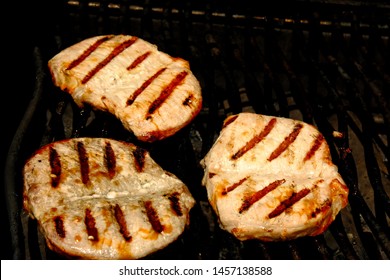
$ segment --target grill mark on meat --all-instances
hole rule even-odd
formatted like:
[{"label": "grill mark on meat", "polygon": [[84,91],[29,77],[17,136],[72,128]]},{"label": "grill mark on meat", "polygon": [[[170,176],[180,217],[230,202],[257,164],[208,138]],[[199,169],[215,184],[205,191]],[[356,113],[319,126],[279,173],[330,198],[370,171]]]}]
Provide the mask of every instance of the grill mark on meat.
[{"label": "grill mark on meat", "polygon": [[98,40],[93,44],[86,50],[76,59],[72,61],[66,69],[67,70],[71,70],[71,69],[76,67],[77,66],[82,62],[103,43],[113,37],[111,36],[108,36],[101,38]]},{"label": "grill mark on meat", "polygon": [[50,173],[51,179],[51,185],[54,189],[55,188],[59,185],[62,168],[61,170],[61,164],[60,157],[57,152],[53,147],[50,147],[49,156],[50,165],[51,169],[51,175]]},{"label": "grill mark on meat", "polygon": [[181,207],[179,198],[180,194],[178,192],[174,192],[168,196],[169,201],[170,199],[170,204],[171,208],[177,216],[182,216],[183,214]]},{"label": "grill mark on meat", "polygon": [[53,219],[55,226],[56,233],[62,238],[65,238],[66,234],[66,233],[64,225],[63,218],[60,216],[55,216]]},{"label": "grill mark on meat", "polygon": [[120,228],[120,232],[125,240],[128,242],[130,242],[132,238],[131,234],[130,233],[127,228],[127,224],[125,218],[125,216],[123,212],[118,204],[116,204],[114,208],[114,215],[117,222]]},{"label": "grill mark on meat", "polygon": [[137,37],[133,37],[123,42],[114,48],[111,53],[86,75],[82,80],[82,84],[86,84],[92,77],[104,67],[113,59],[138,40],[138,38]]},{"label": "grill mark on meat", "polygon": [[221,194],[224,195],[228,194],[227,193],[232,191],[245,182],[248,178],[249,177],[244,177],[246,178],[243,178],[239,181],[231,185],[224,190],[223,190]]},{"label": "grill mark on meat", "polygon": [[104,162],[106,167],[108,171],[109,178],[111,179],[115,176],[116,172],[116,158],[114,150],[113,150],[110,142],[106,142],[105,147]]},{"label": "grill mark on meat", "polygon": [[324,142],[324,138],[322,134],[320,134],[322,133],[318,134],[316,138],[312,144],[312,145],[310,149],[307,153],[304,158],[304,161],[310,160],[311,159],[322,144]]},{"label": "grill mark on meat", "polygon": [[152,227],[155,232],[160,233],[164,230],[164,228],[160,221],[159,217],[155,209],[154,209],[151,201],[145,201],[144,204],[144,208],[145,206],[147,216],[149,221],[150,222]]},{"label": "grill mark on meat", "polygon": [[139,147],[137,147],[133,152],[135,168],[136,168],[137,172],[142,172],[144,167],[145,162],[145,158],[146,150],[143,149]]},{"label": "grill mark on meat", "polygon": [[145,119],[149,119],[152,114],[160,107],[171,94],[175,89],[177,87],[183,82],[188,73],[187,71],[183,71],[178,74],[175,77],[161,92],[158,98],[153,101],[150,105]]},{"label": "grill mark on meat", "polygon": [[130,106],[135,100],[150,84],[168,68],[161,68],[152,76],[147,80],[136,90],[134,92],[128,99],[126,103],[127,106]]},{"label": "grill mark on meat", "polygon": [[151,51],[148,51],[146,52],[135,59],[132,63],[132,64],[127,67],[127,71],[128,69],[129,71],[135,68],[145,60],[151,53]]},{"label": "grill mark on meat", "polygon": [[183,103],[183,106],[190,106],[192,102],[193,98],[193,94],[191,94],[183,101],[182,105]]},{"label": "grill mark on meat", "polygon": [[82,180],[83,184],[88,184],[89,180],[89,171],[88,156],[85,148],[83,143],[81,142],[77,142],[77,147],[80,165],[80,168]]},{"label": "grill mark on meat", "polygon": [[231,124],[233,122],[238,118],[238,115],[234,115],[234,116],[229,117],[223,124],[222,128],[224,128]]},{"label": "grill mark on meat", "polygon": [[91,210],[88,208],[86,208],[85,211],[85,215],[84,222],[86,226],[88,237],[88,239],[94,241],[98,241],[99,239],[98,235],[98,231],[96,227],[95,219],[92,215]]},{"label": "grill mark on meat", "polygon": [[296,193],[297,192],[293,192],[291,196],[285,200],[281,201],[281,202],[272,212],[268,214],[268,218],[274,218],[281,214],[287,209],[294,205],[297,202],[303,198],[310,193],[310,189],[306,188],[305,188],[300,191]]},{"label": "grill mark on meat", "polygon": [[270,192],[287,181],[284,179],[280,179],[282,180],[277,180],[271,183],[262,189],[256,192],[250,196],[245,198],[239,210],[240,215],[241,214],[249,209],[252,205],[258,201]]},{"label": "grill mark on meat", "polygon": [[270,161],[274,160],[276,158],[282,154],[295,140],[299,134],[303,126],[303,124],[299,123],[294,126],[293,130],[284,140],[271,154],[267,160]]},{"label": "grill mark on meat", "polygon": [[260,133],[256,135],[235,153],[231,156],[231,159],[234,160],[238,159],[260,142],[268,135],[275,126],[277,121],[276,118],[272,118]]},{"label": "grill mark on meat", "polygon": [[332,204],[331,201],[328,200],[324,202],[326,203],[324,204],[320,207],[318,207],[311,213],[311,217],[314,218],[319,214],[324,212],[324,213],[328,212],[328,211],[331,207]]}]

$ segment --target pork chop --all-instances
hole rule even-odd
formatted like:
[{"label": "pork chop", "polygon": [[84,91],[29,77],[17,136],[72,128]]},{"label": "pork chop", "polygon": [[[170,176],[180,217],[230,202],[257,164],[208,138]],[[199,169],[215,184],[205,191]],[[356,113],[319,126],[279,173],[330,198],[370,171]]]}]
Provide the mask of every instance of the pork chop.
[{"label": "pork chop", "polygon": [[147,151],[130,143],[101,138],[75,138],[52,143],[40,148],[27,161],[23,169],[24,181],[23,203],[25,209],[32,218],[36,219],[46,239],[48,247],[59,253],[73,258],[90,259],[136,259],[144,257],[167,246],[179,237],[189,223],[189,213],[195,202],[186,185],[174,175],[164,170],[152,159]]},{"label": "pork chop", "polygon": [[201,162],[204,169],[204,175],[202,183],[206,187],[209,201],[219,219],[221,227],[232,234],[240,240],[255,239],[266,241],[283,241],[305,236],[314,236],[323,233],[334,220],[336,216],[348,203],[348,189],[340,174],[336,165],[332,163],[329,147],[323,135],[312,125],[293,119],[269,116],[252,113],[241,113],[227,118],[218,138]]},{"label": "pork chop", "polygon": [[127,130],[131,131],[141,141],[151,142],[169,137],[190,123],[200,111],[202,106],[202,97],[200,84],[190,69],[189,62],[181,58],[175,58],[158,50],[157,46],[137,37],[128,35],[102,35],[83,40],[63,50],[49,60],[48,65],[54,84],[71,95],[77,106],[83,107],[87,104],[98,110],[106,111],[116,116]]}]

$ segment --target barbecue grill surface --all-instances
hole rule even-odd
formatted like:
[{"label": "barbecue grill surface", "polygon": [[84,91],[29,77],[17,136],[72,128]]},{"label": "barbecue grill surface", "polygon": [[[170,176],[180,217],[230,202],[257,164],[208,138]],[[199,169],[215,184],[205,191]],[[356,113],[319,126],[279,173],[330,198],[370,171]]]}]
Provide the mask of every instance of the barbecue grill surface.
[{"label": "barbecue grill surface", "polygon": [[[5,197],[8,214],[13,259],[63,259],[47,248],[35,221],[29,218],[22,210],[22,170],[25,160],[42,145],[66,138],[81,136],[106,137],[132,142],[149,150],[153,158],[165,169],[175,174],[187,184],[198,203],[191,213],[191,222],[188,228],[176,242],[145,259],[390,259],[390,180],[389,176],[390,98],[389,43],[390,5],[385,2],[337,1],[292,1],[286,6],[273,9],[264,7],[253,9],[251,1],[151,1],[51,1],[50,13],[45,13],[37,5],[33,31],[31,61],[35,79],[29,93],[31,97],[9,148],[4,169]],[[284,242],[267,243],[254,240],[241,242],[219,228],[217,219],[208,202],[205,188],[201,186],[202,170],[199,163],[214,142],[226,117],[244,111],[299,119],[317,126],[329,143],[333,159],[350,190],[349,205],[341,211],[336,220],[323,235]],[[104,34],[127,34],[137,36],[157,45],[159,49],[173,56],[182,57],[190,62],[191,69],[202,85],[204,101],[203,109],[193,122],[174,136],[154,144],[141,143],[112,116],[89,108],[79,109],[67,94],[54,87],[47,66],[47,61],[61,50],[86,38]]]}]

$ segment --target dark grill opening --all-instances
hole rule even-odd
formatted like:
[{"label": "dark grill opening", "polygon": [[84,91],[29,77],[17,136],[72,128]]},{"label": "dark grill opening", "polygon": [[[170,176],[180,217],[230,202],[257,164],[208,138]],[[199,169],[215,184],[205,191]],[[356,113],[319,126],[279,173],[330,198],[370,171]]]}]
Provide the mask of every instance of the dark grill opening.
[{"label": "dark grill opening", "polygon": [[[42,145],[69,137],[86,136],[109,137],[131,142],[146,148],[163,168],[175,174],[187,184],[198,203],[191,213],[191,222],[188,228],[176,242],[145,259],[390,259],[390,180],[389,176],[390,98],[389,40],[390,4],[380,1],[367,3],[360,1],[294,1],[274,9],[267,7],[254,8],[252,1],[155,1],[151,0],[97,1],[74,1],[53,1],[50,13],[38,19],[34,51],[31,55],[35,72],[35,83],[31,99],[11,144],[5,164],[5,193],[14,259],[61,259],[62,257],[48,250],[35,222],[22,211],[22,170],[25,160]],[[244,111],[299,119],[317,126],[330,145],[332,157],[350,190],[349,205],[341,211],[336,220],[323,235],[284,242],[267,243],[256,240],[241,242],[219,228],[217,219],[208,202],[205,188],[201,186],[202,170],[199,163],[218,136],[224,117]],[[137,36],[157,45],[163,52],[188,60],[192,70],[201,83],[204,100],[203,109],[191,124],[175,135],[158,143],[148,144],[139,142],[110,115],[87,108],[80,111],[68,95],[53,86],[46,62],[61,50],[81,40],[96,35],[121,33]]]}]

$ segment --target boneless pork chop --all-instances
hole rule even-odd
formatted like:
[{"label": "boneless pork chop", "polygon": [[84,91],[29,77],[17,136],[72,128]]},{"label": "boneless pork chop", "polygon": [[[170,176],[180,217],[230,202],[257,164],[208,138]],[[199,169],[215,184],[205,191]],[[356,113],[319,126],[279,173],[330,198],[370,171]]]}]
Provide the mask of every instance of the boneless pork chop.
[{"label": "boneless pork chop", "polygon": [[348,199],[348,189],[339,173],[337,168],[332,162],[328,146],[322,134],[312,125],[296,120],[250,113],[241,113],[228,117],[225,121],[220,135],[210,150],[201,162],[205,171],[202,184],[206,186],[209,200],[219,218],[221,227],[228,231],[241,240],[258,239],[265,241],[279,241],[292,239],[304,236],[313,236],[323,233],[334,220],[339,211],[347,205]]},{"label": "boneless pork chop", "polygon": [[150,142],[163,139],[174,134],[192,121],[202,108],[201,86],[191,71],[188,61],[181,58],[175,58],[158,50],[157,46],[134,36],[126,35],[103,35],[86,39],[65,49],[49,60],[48,65],[54,84],[70,94],[79,107],[83,107],[87,104],[98,110],[106,111],[116,116],[122,123],[125,128],[132,132],[140,140]]},{"label": "boneless pork chop", "polygon": [[195,202],[186,185],[174,175],[164,170],[152,159],[147,151],[130,143],[101,138],[74,138],[49,144],[39,149],[26,163],[23,171],[24,177],[24,208],[32,218],[36,219],[46,239],[49,248],[67,256],[84,259],[138,259],[163,248],[177,239],[189,223],[189,213]]}]

